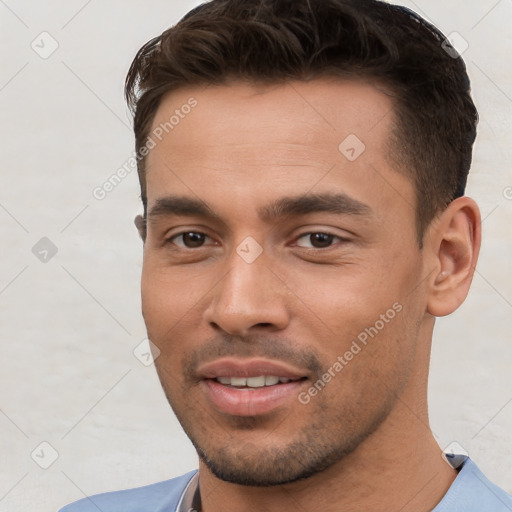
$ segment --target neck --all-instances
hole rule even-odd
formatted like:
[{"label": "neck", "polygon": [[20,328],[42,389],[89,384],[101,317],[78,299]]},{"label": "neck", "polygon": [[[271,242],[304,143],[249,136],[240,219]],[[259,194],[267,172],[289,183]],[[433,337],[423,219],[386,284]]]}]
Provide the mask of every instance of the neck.
[{"label": "neck", "polygon": [[255,510],[265,510],[270,512],[296,509],[300,510],[330,512],[370,510],[374,512],[428,512],[434,509],[447,491],[457,474],[442,458],[440,448],[430,432],[416,433],[416,435],[404,435],[397,439],[394,451],[386,451],[381,446],[377,432],[367,440],[365,444],[334,466],[306,480],[280,486],[262,488],[241,486],[221,481],[212,475],[204,465],[200,465],[200,490],[202,501],[202,512],[247,512]]}]

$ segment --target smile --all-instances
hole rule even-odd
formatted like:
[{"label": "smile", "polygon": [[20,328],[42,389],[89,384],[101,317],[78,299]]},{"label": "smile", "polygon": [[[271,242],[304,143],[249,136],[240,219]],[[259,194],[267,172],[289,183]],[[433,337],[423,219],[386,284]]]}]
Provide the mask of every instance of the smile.
[{"label": "smile", "polygon": [[226,358],[207,363],[199,367],[197,374],[204,399],[216,412],[233,416],[256,416],[278,411],[284,407],[294,406],[297,402],[297,396],[301,389],[307,386],[308,372],[282,361],[255,358],[249,359]]},{"label": "smile", "polygon": [[215,380],[223,385],[240,388],[259,388],[267,386],[273,386],[278,384],[287,383],[291,381],[295,381],[300,379],[292,379],[284,377],[265,375],[250,377],[248,378],[231,376],[233,377],[217,377]]}]

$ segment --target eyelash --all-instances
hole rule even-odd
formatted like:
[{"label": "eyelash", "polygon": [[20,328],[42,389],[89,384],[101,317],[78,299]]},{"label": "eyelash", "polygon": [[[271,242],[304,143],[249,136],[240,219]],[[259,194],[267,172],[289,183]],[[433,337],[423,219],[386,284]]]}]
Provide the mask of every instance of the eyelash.
[{"label": "eyelash", "polygon": [[[344,242],[348,242],[348,239],[342,237],[333,233],[326,231],[315,231],[311,232],[307,232],[300,235],[295,240],[299,240],[302,238],[316,234],[320,234],[324,235],[331,236],[339,241]],[[198,231],[183,231],[172,236],[166,239],[166,243],[172,244],[176,245],[173,240],[183,235],[191,233],[196,234],[203,235],[208,238],[211,238],[206,233]],[[330,246],[322,248],[310,247],[300,247],[303,249],[310,251],[318,251],[331,249],[334,245],[330,245]],[[195,250],[204,248],[204,246],[194,248],[179,246],[181,249],[188,250]]]}]

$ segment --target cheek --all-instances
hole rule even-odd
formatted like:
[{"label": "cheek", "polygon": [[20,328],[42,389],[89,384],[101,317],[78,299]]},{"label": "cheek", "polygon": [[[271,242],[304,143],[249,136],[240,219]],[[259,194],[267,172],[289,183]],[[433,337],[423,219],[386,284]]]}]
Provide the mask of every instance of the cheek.
[{"label": "cheek", "polygon": [[146,254],[142,271],[141,290],[143,309],[148,316],[156,322],[174,323],[188,312],[193,313],[197,308],[212,286],[210,273],[198,267],[194,268],[187,266],[182,269],[171,266],[165,262],[165,258],[155,255]]},{"label": "cheek", "polygon": [[150,338],[155,342],[167,340],[173,336],[175,332],[179,330],[181,322],[186,321],[187,316],[193,313],[193,305],[197,302],[199,293],[196,285],[191,284],[190,279],[186,279],[174,270],[166,269],[154,264],[150,261],[145,261],[142,273],[141,286],[142,312]]},{"label": "cheek", "polygon": [[342,417],[345,413],[355,428],[363,422],[365,417],[369,420],[379,414],[389,412],[407,384],[413,365],[417,337],[418,333],[410,326],[405,318],[406,312],[403,310],[387,323],[378,318],[368,321],[364,318],[354,319],[354,324],[359,324],[353,330],[337,338],[326,348],[330,355],[322,357],[327,364],[324,371],[329,372],[329,366],[334,377],[322,393],[323,406],[333,411],[338,411]]},{"label": "cheek", "polygon": [[351,266],[335,268],[328,272],[302,273],[300,279],[289,281],[296,297],[300,298],[302,314],[296,309],[295,315],[305,340],[317,340],[317,347],[322,356],[322,362],[329,368],[342,358],[343,373],[357,386],[372,377],[372,373],[385,379],[389,377],[395,380],[401,378],[395,374],[401,368],[406,369],[414,351],[420,313],[410,295],[411,285],[415,280],[404,267],[393,275],[381,271],[375,261],[375,265],[361,267]]},{"label": "cheek", "polygon": [[142,312],[149,338],[160,350],[159,358],[154,362],[163,382],[175,382],[182,374],[181,360],[186,353],[195,350],[206,336],[201,330],[202,312],[211,296],[212,290],[216,281],[203,269],[192,272],[190,268],[185,271],[167,266],[148,257],[144,262],[141,283]]},{"label": "cheek", "polygon": [[171,279],[160,272],[153,271],[149,266],[145,266],[142,273],[141,288],[142,312],[146,327],[148,338],[159,348],[159,354],[155,361],[155,366],[166,395],[170,399],[176,395],[170,391],[180,389],[180,381],[178,377],[181,373],[177,365],[181,358],[184,344],[177,341],[184,337],[184,325],[190,305],[187,304],[186,295],[180,292],[181,285],[175,279]]},{"label": "cheek", "polygon": [[[404,294],[401,285],[388,274],[386,278],[381,278],[381,273],[372,265],[352,265],[328,269],[316,269],[310,272],[301,272],[300,278],[287,274],[287,284],[293,291],[299,302],[303,303],[316,319],[317,323],[324,324],[325,329],[333,336],[340,335],[344,337],[357,335],[361,330],[372,325],[396,303],[404,299]],[[388,315],[394,318],[394,310]]]},{"label": "cheek", "polygon": [[142,271],[141,290],[142,308],[143,316],[149,331],[157,330],[170,320],[168,314],[169,311],[174,311],[173,305],[178,302],[175,297],[175,294],[171,292],[172,288],[166,280],[156,278],[153,272],[147,270],[147,266]]}]

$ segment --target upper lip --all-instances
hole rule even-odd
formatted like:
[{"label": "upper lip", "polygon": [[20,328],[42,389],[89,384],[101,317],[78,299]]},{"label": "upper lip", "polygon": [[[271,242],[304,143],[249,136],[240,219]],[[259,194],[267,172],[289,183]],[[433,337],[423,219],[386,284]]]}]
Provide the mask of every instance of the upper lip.
[{"label": "upper lip", "polygon": [[299,379],[306,376],[305,372],[301,372],[300,370],[285,363],[266,359],[245,359],[225,358],[201,365],[198,370],[198,376],[202,379],[214,379],[220,377],[245,377],[247,378],[261,376],[274,376],[292,379]]}]

